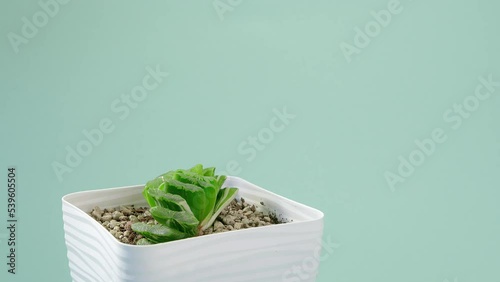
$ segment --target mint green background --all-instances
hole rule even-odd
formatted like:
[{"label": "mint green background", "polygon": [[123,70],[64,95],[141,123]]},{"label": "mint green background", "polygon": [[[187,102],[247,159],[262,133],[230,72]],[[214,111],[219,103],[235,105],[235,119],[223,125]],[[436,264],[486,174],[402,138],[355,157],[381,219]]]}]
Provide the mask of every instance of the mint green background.
[{"label": "mint green background", "polygon": [[[62,228],[61,196],[75,191],[138,184],[166,170],[201,163],[222,168],[231,160],[239,161],[243,169],[240,176],[277,193],[325,211],[325,236],[342,245],[321,266],[318,281],[405,281],[409,282],[476,281],[500,281],[500,209],[499,200],[500,136],[499,120],[500,98],[494,94],[455,132],[443,120],[442,113],[474,92],[479,76],[491,74],[500,81],[500,5],[495,1],[402,1],[403,11],[348,64],[339,49],[340,42],[353,42],[355,27],[362,27],[371,20],[370,11],[385,8],[388,1],[260,1],[244,1],[220,21],[210,1],[148,1],[142,4],[131,1],[71,1],[15,55],[6,36],[9,32],[20,33],[22,16],[30,17],[40,9],[35,1],[3,1],[0,5],[0,78],[0,176],[3,188],[9,164],[18,167],[19,195],[18,276],[8,276],[2,258],[1,281],[70,281]],[[413,140],[425,138],[438,126],[446,130],[449,139],[393,193],[384,179],[384,171],[397,169],[399,155],[408,156],[415,147]],[[113,119],[117,128],[60,183],[50,165],[54,161],[64,162],[66,145],[73,147],[83,138],[82,129],[93,129],[105,116]],[[141,83],[146,67],[158,65],[171,74],[125,121],[119,121],[109,107],[112,101]],[[298,117],[249,163],[237,151],[238,144],[268,125],[273,109],[286,107]],[[6,192],[1,192],[0,219],[5,222]],[[8,252],[4,241],[0,247],[1,257]]]}]

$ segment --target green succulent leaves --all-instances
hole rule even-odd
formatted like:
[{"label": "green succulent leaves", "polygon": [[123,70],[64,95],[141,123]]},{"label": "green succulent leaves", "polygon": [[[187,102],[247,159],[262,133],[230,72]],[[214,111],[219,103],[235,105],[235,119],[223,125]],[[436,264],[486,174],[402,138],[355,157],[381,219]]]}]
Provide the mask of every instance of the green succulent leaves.
[{"label": "green succulent leaves", "polygon": [[[140,234],[144,236],[149,242],[154,243],[158,243],[176,240],[182,239],[190,237],[190,236],[177,230],[160,224],[154,225],[147,224],[140,222],[139,223],[135,223],[131,226],[135,232]],[[146,242],[142,242],[143,245],[146,245]]]},{"label": "green succulent leaves", "polygon": [[140,239],[136,244],[145,245],[166,242],[196,236],[202,231],[211,226],[220,213],[236,196],[237,188],[222,188],[227,176],[216,176],[214,167],[204,168],[199,164],[190,169],[170,171],[148,182],[143,191],[143,195],[151,207],[150,211],[152,216],[159,224],[154,225],[142,223],[134,223],[131,228],[137,233],[148,239]]}]

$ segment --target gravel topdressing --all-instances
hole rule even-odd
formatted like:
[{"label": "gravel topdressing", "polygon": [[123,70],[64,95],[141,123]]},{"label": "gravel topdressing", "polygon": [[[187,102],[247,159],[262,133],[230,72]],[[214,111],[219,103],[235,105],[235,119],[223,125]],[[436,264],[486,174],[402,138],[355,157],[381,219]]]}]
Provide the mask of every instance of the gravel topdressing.
[{"label": "gravel topdressing", "polygon": [[[158,224],[151,215],[149,211],[149,207],[135,207],[132,205],[128,205],[117,208],[103,209],[96,206],[89,214],[111,233],[113,236],[123,243],[135,245],[138,240],[143,238],[141,234],[136,234],[131,228],[132,223],[142,222],[150,224]],[[255,205],[250,205],[241,197],[241,201],[233,200],[220,214],[212,226],[204,231],[202,235],[225,232],[229,231],[270,225],[284,223],[279,221],[275,215],[258,211]]]}]

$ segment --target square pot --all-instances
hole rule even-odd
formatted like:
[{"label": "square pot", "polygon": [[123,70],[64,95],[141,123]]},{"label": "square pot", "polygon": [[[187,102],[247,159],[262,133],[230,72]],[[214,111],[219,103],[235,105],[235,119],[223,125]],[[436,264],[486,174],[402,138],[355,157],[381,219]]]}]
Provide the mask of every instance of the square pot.
[{"label": "square pot", "polygon": [[[65,237],[70,270],[73,281],[135,281],[146,282],[161,281],[192,282],[249,281],[299,281],[286,279],[296,267],[303,267],[303,263],[306,259],[318,256],[323,230],[323,213],[317,210],[277,195],[237,177],[228,177],[223,187],[239,187],[237,199],[242,197],[250,204],[255,204],[259,210],[275,213],[279,219],[284,219],[289,223],[250,228],[207,235],[147,246],[138,246],[121,243],[87,213],[95,206],[103,208],[111,208],[123,205],[148,206],[142,194],[143,185],[79,192],[67,195],[62,198],[62,203]],[[307,269],[306,275],[302,275],[301,281],[315,281],[317,272],[317,264]]]}]

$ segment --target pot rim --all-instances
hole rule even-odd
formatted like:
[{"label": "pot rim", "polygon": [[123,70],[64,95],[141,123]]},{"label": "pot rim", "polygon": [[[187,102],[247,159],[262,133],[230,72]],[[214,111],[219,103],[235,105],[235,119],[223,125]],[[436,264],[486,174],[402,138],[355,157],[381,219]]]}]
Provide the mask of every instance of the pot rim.
[{"label": "pot rim", "polygon": [[[236,198],[240,198],[244,196],[245,200],[249,199],[251,203],[256,198],[251,195],[248,195],[247,191],[255,191],[259,194],[274,198],[281,203],[280,207],[287,210],[287,206],[295,207],[306,211],[310,214],[309,219],[306,219],[278,224],[249,228],[218,233],[214,233],[161,243],[149,245],[134,245],[123,243],[117,239],[97,221],[81,208],[72,202],[71,203],[72,198],[82,195],[110,191],[142,189],[145,184],[99,189],[87,190],[66,194],[61,199],[63,204],[71,207],[77,210],[80,215],[84,215],[85,218],[91,221],[93,226],[104,232],[116,243],[122,247],[131,248],[149,248],[169,244],[169,245],[190,243],[186,240],[200,240],[200,238],[211,238],[217,236],[221,237],[228,236],[234,236],[231,234],[239,234],[235,232],[256,232],[256,230],[268,230],[272,228],[280,228],[282,224],[293,225],[302,224],[308,222],[321,221],[324,217],[324,213],[314,208],[305,205],[282,196],[262,188],[239,177],[232,176],[228,176],[226,181],[223,187],[228,187],[231,182],[244,182],[245,185],[250,187],[237,187],[239,190]],[[127,203],[122,204],[127,206]]]}]

